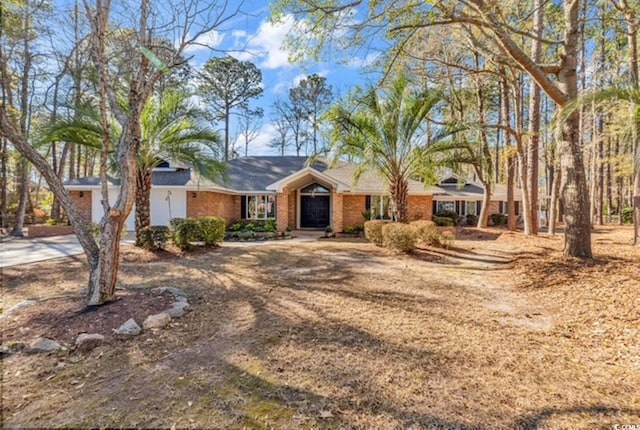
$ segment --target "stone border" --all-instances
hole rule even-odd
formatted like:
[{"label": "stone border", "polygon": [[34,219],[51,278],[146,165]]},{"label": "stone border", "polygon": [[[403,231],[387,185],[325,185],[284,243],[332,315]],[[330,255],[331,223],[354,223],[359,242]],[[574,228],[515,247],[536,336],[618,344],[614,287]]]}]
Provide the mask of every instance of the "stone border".
[{"label": "stone border", "polygon": [[[190,307],[186,293],[181,289],[174,287],[154,287],[149,292],[157,295],[168,291],[175,297],[171,307],[157,314],[146,316],[141,328],[132,317],[124,322],[118,329],[114,329],[115,334],[122,336],[137,336],[144,330],[150,330],[165,327],[174,319],[182,317]],[[39,338],[28,344],[17,341],[10,342],[2,345],[1,354],[6,355],[14,354],[21,351],[32,354],[41,353],[51,353],[68,349],[53,340],[45,338]],[[104,343],[104,335],[97,333],[82,333],[76,338],[74,349],[79,352],[88,352]],[[38,303],[35,301],[23,301],[10,309],[1,316],[4,317],[17,310]]]}]

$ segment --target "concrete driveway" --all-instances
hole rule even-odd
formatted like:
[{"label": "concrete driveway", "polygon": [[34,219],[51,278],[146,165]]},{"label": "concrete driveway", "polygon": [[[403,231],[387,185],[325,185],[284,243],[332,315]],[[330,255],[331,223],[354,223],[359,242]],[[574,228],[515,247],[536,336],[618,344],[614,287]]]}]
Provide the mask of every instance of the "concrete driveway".
[{"label": "concrete driveway", "polygon": [[[75,235],[65,235],[61,236],[57,236],[37,238],[4,238],[0,245],[0,268],[14,266],[52,259],[69,256],[83,254],[83,251]],[[131,232],[123,238],[123,243],[134,243],[134,237]]]},{"label": "concrete driveway", "polygon": [[[58,236],[39,238],[4,238],[0,243],[0,268],[14,266],[63,257],[83,254],[82,248],[78,242],[75,235],[66,235],[62,236]],[[296,238],[286,241],[242,242],[224,242],[221,246],[238,247],[245,247],[281,244],[285,243],[289,244],[313,241],[317,240],[324,233],[314,232],[301,232],[295,231]],[[126,244],[133,244],[135,240],[134,232],[130,232],[123,238],[122,242]]]}]

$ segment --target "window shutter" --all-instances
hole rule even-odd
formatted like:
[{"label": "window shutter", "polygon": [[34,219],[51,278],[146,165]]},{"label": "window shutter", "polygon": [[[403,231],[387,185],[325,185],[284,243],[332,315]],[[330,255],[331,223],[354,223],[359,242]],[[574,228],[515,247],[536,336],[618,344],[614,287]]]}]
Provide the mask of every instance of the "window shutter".
[{"label": "window shutter", "polygon": [[461,201],[457,200],[456,202],[455,200],[455,212],[459,215],[461,215]]},{"label": "window shutter", "polygon": [[246,212],[247,207],[246,204],[247,200],[245,195],[243,195],[239,198],[241,198],[241,210],[240,219],[246,219],[246,215],[247,211]]},{"label": "window shutter", "polygon": [[432,203],[432,215],[435,215],[437,212],[437,201],[434,200]]},{"label": "window shutter", "polygon": [[482,201],[477,201],[476,204],[476,215],[480,215],[482,208]]},{"label": "window shutter", "polygon": [[515,215],[519,216],[520,214],[520,203],[519,201],[515,201]]},{"label": "window shutter", "polygon": [[370,210],[371,206],[371,197],[370,195],[366,195],[365,200],[365,210]]}]

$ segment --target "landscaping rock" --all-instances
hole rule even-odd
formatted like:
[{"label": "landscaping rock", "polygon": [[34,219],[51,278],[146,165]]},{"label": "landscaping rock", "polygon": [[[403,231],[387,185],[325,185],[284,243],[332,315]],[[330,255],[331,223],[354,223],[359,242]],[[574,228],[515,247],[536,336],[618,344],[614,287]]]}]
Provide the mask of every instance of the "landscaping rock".
[{"label": "landscaping rock", "polygon": [[56,351],[62,349],[61,345],[54,341],[46,338],[38,338],[29,345],[25,352],[32,354],[43,353],[48,353]]},{"label": "landscaping rock", "polygon": [[184,302],[179,301],[174,303],[170,309],[163,311],[163,312],[168,314],[169,315],[173,318],[177,318],[182,317],[190,306],[186,301]]},{"label": "landscaping rock", "polygon": [[161,328],[167,325],[171,320],[171,316],[165,312],[157,314],[148,316],[143,323],[143,327],[145,330],[150,329],[157,328]]},{"label": "landscaping rock", "polygon": [[187,298],[184,296],[176,296],[175,298],[176,302],[187,303]]},{"label": "landscaping rock", "polygon": [[141,327],[137,324],[135,320],[131,318],[121,325],[116,331],[117,334],[122,335],[126,335],[133,336],[138,335],[142,331]]},{"label": "landscaping rock", "polygon": [[33,305],[37,303],[35,300],[24,300],[15,305],[4,312],[0,317],[6,317],[8,316],[12,313],[20,309]]},{"label": "landscaping rock", "polygon": [[100,345],[104,342],[104,336],[100,334],[95,333],[88,334],[84,333],[79,335],[75,342],[76,350],[80,352],[86,352],[90,351]]}]

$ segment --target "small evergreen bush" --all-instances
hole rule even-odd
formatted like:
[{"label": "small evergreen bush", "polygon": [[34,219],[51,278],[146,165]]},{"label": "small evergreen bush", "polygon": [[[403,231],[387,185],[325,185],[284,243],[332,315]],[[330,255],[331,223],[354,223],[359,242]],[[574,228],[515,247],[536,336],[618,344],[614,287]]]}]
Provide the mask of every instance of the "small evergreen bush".
[{"label": "small evergreen bush", "polygon": [[226,223],[224,219],[219,217],[204,217],[197,219],[199,226],[199,231],[200,237],[195,241],[202,241],[208,246],[216,245],[224,240]]},{"label": "small evergreen bush", "polygon": [[416,230],[408,224],[400,223],[386,223],[382,228],[383,246],[393,251],[399,252],[408,253],[414,250],[416,245]]},{"label": "small evergreen bush", "polygon": [[451,227],[455,226],[455,224],[454,220],[448,217],[434,216],[432,218],[433,222],[438,226],[447,227]]},{"label": "small evergreen bush", "polygon": [[364,223],[364,227],[365,237],[371,242],[378,246],[382,246],[383,244],[382,228],[386,223],[382,221],[378,220],[371,220]]},{"label": "small evergreen bush", "polygon": [[625,224],[632,224],[633,222],[633,208],[631,207],[624,207],[622,210],[621,215],[622,223]]},{"label": "small evergreen bush", "polygon": [[507,225],[507,215],[499,213],[494,213],[489,216],[489,221],[490,225],[497,226],[502,226]]},{"label": "small evergreen bush", "polygon": [[414,228],[416,235],[416,240],[426,245],[434,245],[438,243],[438,239],[439,233],[434,222],[425,220],[420,220],[409,223]]},{"label": "small evergreen bush", "polygon": [[265,221],[264,226],[264,231],[267,232],[276,232],[277,228],[277,224],[276,220],[272,219]]},{"label": "small evergreen bush", "polygon": [[148,250],[153,251],[162,250],[166,248],[166,244],[169,237],[169,228],[166,226],[150,226],[143,229],[141,237],[141,243],[142,247]]},{"label": "small evergreen bush", "polygon": [[476,215],[468,214],[467,216],[466,214],[465,222],[466,226],[477,226],[478,222],[478,216]]},{"label": "small evergreen bush", "polygon": [[173,235],[172,235],[175,245],[179,248],[183,250],[189,249],[191,242],[201,241],[202,237],[201,226],[197,219],[191,218],[186,218],[174,223],[172,222],[177,219],[170,220],[174,227]]},{"label": "small evergreen bush", "polygon": [[454,211],[448,210],[441,210],[435,214],[436,217],[449,218],[453,221],[453,225],[457,225],[459,218],[458,214]]}]

